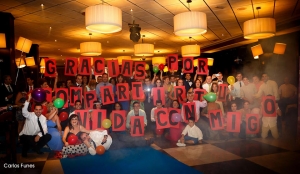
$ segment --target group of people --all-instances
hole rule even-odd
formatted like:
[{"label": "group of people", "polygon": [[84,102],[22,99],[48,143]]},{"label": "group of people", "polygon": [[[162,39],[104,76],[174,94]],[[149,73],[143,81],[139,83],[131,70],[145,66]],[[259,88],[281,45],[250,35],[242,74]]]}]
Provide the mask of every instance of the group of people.
[{"label": "group of people", "polygon": [[[145,131],[159,137],[162,135],[157,131],[155,110],[162,108],[170,108],[181,109],[182,102],[195,103],[196,109],[196,114],[188,119],[188,124],[181,122],[178,128],[170,128],[165,130],[163,134],[167,140],[176,141],[178,146],[185,146],[186,143],[191,144],[196,144],[201,143],[203,139],[209,139],[218,140],[235,136],[233,133],[224,134],[222,131],[215,131],[210,128],[208,111],[220,109],[224,118],[225,120],[227,112],[240,112],[242,116],[241,126],[241,130],[238,136],[243,139],[247,137],[245,129],[245,120],[246,114],[251,113],[259,114],[261,118],[262,124],[260,136],[266,138],[270,129],[274,138],[279,138],[277,126],[277,117],[263,117],[261,110],[261,97],[270,95],[275,97],[276,101],[278,115],[285,117],[285,110],[288,105],[296,101],[297,90],[296,87],[289,83],[289,79],[285,78],[285,83],[278,88],[277,83],[269,78],[268,74],[264,73],[261,79],[257,76],[253,76],[251,83],[249,78],[244,76],[240,73],[236,73],[236,83],[228,85],[227,98],[225,103],[217,100],[213,102],[208,102],[204,100],[200,101],[194,99],[194,89],[201,89],[218,94],[219,84],[227,84],[223,80],[223,74],[220,72],[211,76],[207,75],[204,81],[202,76],[195,75],[193,80],[190,74],[182,74],[179,76],[175,76],[173,71],[169,76],[163,76],[163,71],[159,77],[156,73],[152,79],[148,76],[141,80],[126,77],[121,74],[114,78],[109,78],[108,74],[104,74],[95,78],[80,75],[76,75],[75,84],[70,80],[63,82],[58,82],[58,73],[56,76],[53,87],[53,92],[57,88],[65,88],[74,87],[83,88],[83,92],[95,90],[97,95],[97,101],[94,102],[94,109],[105,109],[107,114],[106,118],[110,118],[113,110],[124,110],[127,112],[126,127],[129,131],[131,127],[130,118],[136,116],[143,116]],[[17,89],[12,83],[11,76],[4,76],[4,82],[1,86],[1,106],[12,105],[18,105],[20,109],[16,111],[16,118],[19,124],[18,129],[20,140],[23,145],[22,156],[26,157],[29,149],[33,148],[38,154],[43,153],[39,150],[46,144],[54,151],[62,151],[64,156],[79,154],[83,155],[89,153],[94,155],[97,146],[102,145],[107,151],[111,146],[115,148],[147,146],[153,142],[153,138],[135,137],[131,137],[127,131],[121,132],[112,132],[110,129],[106,130],[91,130],[80,125],[79,116],[75,114],[74,110],[81,110],[85,108],[83,101],[77,100],[72,108],[68,103],[69,108],[58,109],[54,107],[52,103],[44,102],[40,103],[34,102],[31,98],[30,92],[37,87],[33,85],[35,80],[28,76],[26,85],[19,85]],[[100,87],[105,86],[112,85],[115,94],[119,93],[115,85],[119,83],[131,83],[137,81],[143,82],[143,88],[145,96],[143,100],[118,101],[117,96],[115,96],[115,103],[103,105],[100,93]],[[153,102],[153,89],[159,87],[163,87],[165,92],[165,104],[160,100]],[[187,95],[183,102],[178,101],[174,93],[174,86],[182,86],[186,89]],[[68,145],[68,138],[71,134],[76,135],[80,141],[75,145]],[[69,112],[69,117],[66,121],[61,122],[58,116],[60,112]],[[37,88],[47,88],[48,86],[46,79],[39,79]],[[184,112],[180,113],[184,118]],[[53,100],[56,98],[53,93]],[[94,112],[90,109],[90,113]]]}]

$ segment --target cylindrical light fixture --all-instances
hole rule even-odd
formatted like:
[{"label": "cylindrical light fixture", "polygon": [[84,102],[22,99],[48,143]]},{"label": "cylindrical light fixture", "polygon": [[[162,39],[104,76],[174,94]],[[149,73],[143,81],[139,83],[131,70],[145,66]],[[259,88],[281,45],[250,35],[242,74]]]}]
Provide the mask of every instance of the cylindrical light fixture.
[{"label": "cylindrical light fixture", "polygon": [[40,67],[40,73],[43,74],[44,74],[45,70],[45,67]]},{"label": "cylindrical light fixture", "polygon": [[165,65],[166,63],[166,58],[164,57],[153,57],[152,60],[152,65],[158,65],[162,64]]},{"label": "cylindrical light fixture", "polygon": [[214,58],[207,58],[207,62],[208,66],[213,66],[214,60]]},{"label": "cylindrical light fixture", "polygon": [[276,43],[274,49],[273,53],[278,54],[284,54],[286,48],[286,44],[282,43]]},{"label": "cylindrical light fixture", "polygon": [[101,55],[102,51],[101,43],[97,42],[82,42],[84,43],[80,43],[80,51],[82,56],[97,56]]},{"label": "cylindrical light fixture", "polygon": [[28,57],[26,58],[25,59],[26,65],[29,66],[35,66],[35,62],[34,57]]},{"label": "cylindrical light fixture", "polygon": [[261,56],[263,53],[263,52],[262,48],[260,44],[259,44],[257,45],[256,45],[252,47],[251,48],[251,49],[254,59],[258,59],[260,54]]},{"label": "cylindrical light fixture", "polygon": [[6,48],[6,40],[5,33],[0,33],[0,48]]},{"label": "cylindrical light fixture", "polygon": [[139,44],[135,44],[134,47],[134,52],[135,56],[153,56],[154,52],[154,46],[155,45],[146,43],[143,43]]},{"label": "cylindrical light fixture", "polygon": [[245,22],[244,23],[244,38],[247,39],[263,39],[267,38],[272,37],[275,35],[276,31],[276,22],[274,18],[255,18],[257,19],[252,19]]},{"label": "cylindrical light fixture", "polygon": [[43,58],[41,58],[40,63],[40,67],[45,67],[45,59]]},{"label": "cylindrical light fixture", "polygon": [[131,60],[131,56],[119,56],[117,57],[118,61],[118,64],[121,65],[122,65],[122,60]]},{"label": "cylindrical light fixture", "polygon": [[198,59],[194,59],[193,63],[194,67],[197,67],[198,65]]},{"label": "cylindrical light fixture", "polygon": [[184,45],[186,46],[182,46],[181,49],[182,57],[196,57],[200,55],[200,45]]},{"label": "cylindrical light fixture", "polygon": [[32,41],[27,39],[23,37],[19,37],[16,47],[16,49],[26,53],[29,53],[32,43]]},{"label": "cylindrical light fixture", "polygon": [[104,33],[114,33],[122,30],[122,11],[118,8],[113,6],[105,5],[94,5],[96,6],[91,6],[85,9],[85,19],[86,29],[93,32]]},{"label": "cylindrical light fixture", "polygon": [[194,36],[203,34],[207,32],[207,23],[206,14],[202,12],[190,11],[188,12],[186,12],[175,15],[173,19],[174,21],[174,31],[175,35],[180,36]]},{"label": "cylindrical light fixture", "polygon": [[24,68],[26,65],[24,60],[21,56],[20,58],[16,58],[15,61],[17,68]]}]

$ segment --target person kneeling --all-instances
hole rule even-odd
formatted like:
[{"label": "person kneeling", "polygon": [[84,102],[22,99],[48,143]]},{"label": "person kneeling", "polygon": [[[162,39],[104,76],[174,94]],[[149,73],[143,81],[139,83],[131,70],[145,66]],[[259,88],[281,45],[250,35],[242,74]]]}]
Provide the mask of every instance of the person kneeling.
[{"label": "person kneeling", "polygon": [[80,132],[78,136],[88,148],[89,152],[91,155],[95,155],[96,154],[96,150],[97,146],[101,145],[104,146],[105,150],[108,150],[110,147],[112,143],[112,139],[110,135],[107,134],[107,130],[101,131],[94,130],[96,131],[92,131],[88,134],[84,132]]},{"label": "person kneeling", "polygon": [[202,132],[195,124],[195,119],[194,117],[190,117],[188,120],[189,123],[188,124],[183,131],[182,134],[181,138],[178,141],[177,146],[186,146],[186,144],[195,144],[202,143],[203,136]]}]

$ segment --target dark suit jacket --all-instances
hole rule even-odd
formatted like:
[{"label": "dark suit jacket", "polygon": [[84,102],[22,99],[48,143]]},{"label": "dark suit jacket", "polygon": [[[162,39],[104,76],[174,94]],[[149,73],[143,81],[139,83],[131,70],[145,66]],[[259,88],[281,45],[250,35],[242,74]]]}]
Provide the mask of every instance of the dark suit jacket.
[{"label": "dark suit jacket", "polygon": [[[26,89],[25,87],[26,92],[29,92],[29,85],[26,84]],[[37,88],[35,87],[37,86],[33,85],[33,89]]]},{"label": "dark suit jacket", "polygon": [[[0,106],[7,106],[7,104],[14,104],[15,102],[16,93],[16,89],[14,85],[12,84],[10,85],[13,91],[14,92],[9,92],[6,87],[4,83],[2,83],[0,87],[0,94],[1,92],[0,97],[1,95],[0,100]],[[9,96],[9,95],[13,94],[13,97],[11,98],[7,101],[6,102],[5,97]]]},{"label": "dark suit jacket", "polygon": [[187,93],[189,89],[194,86],[194,82],[191,81],[193,80],[189,81],[193,83],[191,84],[190,86],[188,81],[184,80],[184,85]]}]

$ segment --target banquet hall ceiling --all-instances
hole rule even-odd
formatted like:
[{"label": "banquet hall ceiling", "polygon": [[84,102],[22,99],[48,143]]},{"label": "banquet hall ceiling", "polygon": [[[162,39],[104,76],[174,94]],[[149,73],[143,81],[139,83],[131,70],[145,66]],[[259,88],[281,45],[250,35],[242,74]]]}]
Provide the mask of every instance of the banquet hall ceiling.
[{"label": "banquet hall ceiling", "polygon": [[30,39],[35,44],[39,45],[39,53],[41,57],[52,57],[57,59],[59,65],[65,57],[79,57],[80,53],[79,46],[81,42],[88,41],[96,41],[102,43],[102,53],[101,57],[108,58],[112,58],[123,55],[133,55],[133,48],[134,44],[129,38],[130,34],[128,24],[134,20],[142,28],[141,35],[145,35],[144,42],[149,43],[153,43],[155,47],[155,56],[163,56],[172,53],[180,53],[181,46],[188,44],[199,44],[202,50],[209,52],[213,52],[251,43],[258,40],[243,40],[243,23],[244,21],[258,17],[258,12],[255,7],[262,7],[259,11],[259,17],[275,17],[277,25],[277,34],[284,34],[299,29],[298,23],[294,28],[289,28],[281,27],[299,20],[300,16],[300,0],[193,0],[190,6],[190,10],[205,12],[207,16],[208,32],[199,36],[195,36],[191,39],[177,36],[173,33],[173,18],[176,14],[189,11],[189,7],[186,0],[105,0],[104,4],[115,6],[122,10],[123,30],[113,34],[105,34],[93,33],[90,39],[89,31],[85,29],[85,17],[83,13],[86,7],[103,3],[99,0],[0,0],[0,11],[11,13],[15,18],[15,41],[20,36]]}]

